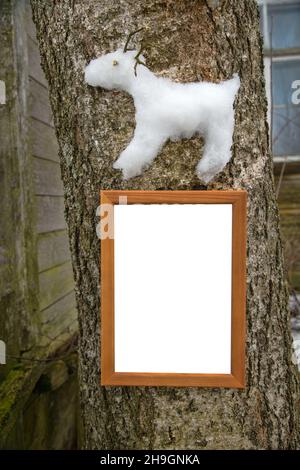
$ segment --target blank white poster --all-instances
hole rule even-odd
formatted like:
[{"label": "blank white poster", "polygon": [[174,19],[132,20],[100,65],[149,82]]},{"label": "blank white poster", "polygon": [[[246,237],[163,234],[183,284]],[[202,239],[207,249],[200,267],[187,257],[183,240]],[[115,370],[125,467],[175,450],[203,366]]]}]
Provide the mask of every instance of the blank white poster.
[{"label": "blank white poster", "polygon": [[114,210],[115,266],[115,372],[186,373],[218,373],[229,374],[231,370],[231,287],[232,265],[232,204],[134,204],[130,205],[115,205]]}]

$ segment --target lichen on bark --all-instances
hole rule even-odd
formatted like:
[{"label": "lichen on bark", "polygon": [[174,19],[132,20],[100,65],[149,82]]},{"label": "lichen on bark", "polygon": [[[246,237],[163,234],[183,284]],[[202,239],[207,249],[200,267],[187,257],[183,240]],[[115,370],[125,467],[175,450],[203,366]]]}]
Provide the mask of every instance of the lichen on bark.
[{"label": "lichen on bark", "polygon": [[[238,449],[297,448],[299,421],[297,403],[299,393],[297,372],[291,362],[291,339],[289,331],[286,288],[282,264],[282,254],[277,207],[274,192],[271,157],[269,149],[262,53],[257,6],[255,0],[209,2],[205,1],[141,0],[101,1],[93,0],[88,2],[32,0],[32,4],[44,69],[49,83],[51,101],[60,151],[61,168],[65,191],[66,218],[68,223],[80,324],[80,380],[84,443],[85,448],[120,449],[154,448],[167,449]],[[248,191],[248,207],[247,386],[245,390],[142,387],[100,387],[99,334],[99,245],[95,230],[96,222],[95,211],[99,201],[99,189],[244,189]],[[207,188],[194,175],[195,166],[201,154],[203,142],[197,139],[167,144],[150,168],[140,176],[126,182],[122,181],[120,173],[112,169],[112,163],[130,140],[134,127],[134,108],[131,98],[123,93],[98,90],[88,87],[84,82],[83,71],[86,63],[98,55],[114,50],[124,42],[127,33],[141,26],[146,26],[147,64],[155,73],[183,82],[201,80],[215,81],[230,78],[235,71],[241,76],[241,88],[236,102],[234,139],[232,160]]]}]

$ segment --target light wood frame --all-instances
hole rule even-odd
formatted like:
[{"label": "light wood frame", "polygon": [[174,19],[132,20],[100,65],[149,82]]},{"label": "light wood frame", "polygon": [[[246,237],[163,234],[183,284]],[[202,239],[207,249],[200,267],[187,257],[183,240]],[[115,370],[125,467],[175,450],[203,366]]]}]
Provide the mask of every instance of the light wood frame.
[{"label": "light wood frame", "polygon": [[246,315],[245,311],[246,299],[246,243],[247,193],[241,190],[237,191],[172,191],[106,190],[101,192],[101,204],[108,204],[113,206],[119,203],[119,196],[127,197],[127,204],[201,204],[232,204],[232,303],[231,326],[231,374],[161,373],[115,372],[114,359],[114,238],[102,238],[101,243],[101,384],[113,386],[125,385],[132,386],[212,387],[245,388],[245,355]]}]

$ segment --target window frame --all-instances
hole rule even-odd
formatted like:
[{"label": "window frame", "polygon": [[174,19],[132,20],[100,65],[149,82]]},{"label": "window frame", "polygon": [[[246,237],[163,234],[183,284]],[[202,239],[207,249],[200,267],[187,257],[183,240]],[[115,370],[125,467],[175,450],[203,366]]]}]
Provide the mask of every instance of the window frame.
[{"label": "window frame", "polygon": [[[261,12],[263,32],[264,56],[264,73],[266,85],[266,91],[268,106],[267,116],[270,127],[272,120],[271,114],[272,108],[272,92],[271,88],[272,76],[272,65],[274,62],[293,61],[299,60],[300,64],[300,46],[296,48],[278,49],[274,49],[270,47],[269,39],[268,18],[268,6],[275,5],[296,4],[300,4],[299,0],[257,0],[258,5],[262,8]],[[273,155],[273,159],[275,163],[280,163],[284,161],[289,162],[300,162],[300,149],[299,154],[293,155],[286,154],[282,155]],[[270,136],[270,141],[273,141],[273,135]],[[273,132],[271,128],[269,132]]]}]

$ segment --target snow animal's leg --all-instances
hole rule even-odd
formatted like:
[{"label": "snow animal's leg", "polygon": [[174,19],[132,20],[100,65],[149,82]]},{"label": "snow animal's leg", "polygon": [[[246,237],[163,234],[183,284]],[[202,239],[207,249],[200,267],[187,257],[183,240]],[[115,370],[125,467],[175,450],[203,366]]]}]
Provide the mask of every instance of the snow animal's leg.
[{"label": "snow animal's leg", "polygon": [[113,163],[113,168],[122,170],[124,179],[128,179],[141,174],[143,170],[148,164],[152,162],[160,150],[166,139],[158,132],[154,132],[154,130],[145,128],[140,128],[137,126],[132,140],[125,150],[120,155],[118,159]]},{"label": "snow animal's leg", "polygon": [[214,176],[222,170],[230,159],[231,157],[231,153],[232,137],[234,125],[234,112],[232,109],[232,114],[221,121],[211,122],[206,136],[203,156],[197,166],[196,171],[198,178],[206,183],[207,183],[214,178]]}]

